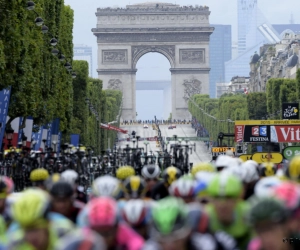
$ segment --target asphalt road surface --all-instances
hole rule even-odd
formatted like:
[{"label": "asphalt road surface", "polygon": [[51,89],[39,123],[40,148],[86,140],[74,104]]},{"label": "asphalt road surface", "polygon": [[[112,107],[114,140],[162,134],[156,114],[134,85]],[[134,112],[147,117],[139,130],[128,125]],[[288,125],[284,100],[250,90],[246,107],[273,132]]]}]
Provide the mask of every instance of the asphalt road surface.
[{"label": "asphalt road surface", "polygon": [[[177,123],[176,128],[172,129],[168,129],[169,125],[159,125],[161,131],[162,137],[173,137],[173,135],[177,135],[177,137],[196,137],[194,129],[189,125],[178,125]],[[206,146],[204,142],[198,141],[190,141],[189,144],[196,145],[196,150],[192,149],[192,154],[190,154],[190,162],[194,164],[200,162],[209,162],[211,159],[211,155],[208,151]],[[153,129],[151,124],[148,128],[143,128],[143,125],[129,125],[125,126],[121,126],[121,128],[127,130],[130,135],[134,131],[136,132],[136,136],[140,136],[142,138],[153,138],[157,135],[157,131]],[[147,146],[147,152],[151,151],[153,152],[162,150],[157,145],[155,141],[149,141],[149,144]],[[118,143],[118,147],[125,148],[127,143],[131,147],[137,147],[137,142],[133,143],[131,139],[131,141],[123,141]],[[130,137],[124,134],[119,133],[119,139],[125,139]],[[144,147],[146,151],[146,146],[143,141],[138,142],[138,147]],[[182,141],[182,145],[186,145],[186,142]],[[170,149],[170,146],[167,147]]]}]

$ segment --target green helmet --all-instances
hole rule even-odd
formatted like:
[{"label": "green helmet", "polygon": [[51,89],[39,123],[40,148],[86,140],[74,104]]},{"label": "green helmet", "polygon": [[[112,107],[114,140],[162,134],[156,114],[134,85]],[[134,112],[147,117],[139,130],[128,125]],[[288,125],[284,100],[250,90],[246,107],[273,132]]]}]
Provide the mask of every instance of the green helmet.
[{"label": "green helmet", "polygon": [[250,223],[255,224],[258,222],[264,221],[268,221],[276,223],[283,222],[288,218],[288,212],[286,208],[283,203],[276,199],[269,197],[265,198],[263,198],[257,199],[252,201],[252,205],[250,210],[249,213],[249,219]]},{"label": "green helmet", "polygon": [[243,188],[241,181],[235,176],[227,173],[222,173],[214,176],[210,182],[207,189],[208,194],[213,197],[225,197],[238,198],[242,192]]},{"label": "green helmet", "polygon": [[173,197],[167,197],[157,202],[157,204],[153,207],[152,211],[153,225],[153,233],[157,235],[169,235],[183,228],[187,227],[187,219],[188,213],[187,208],[185,204],[181,199]]}]

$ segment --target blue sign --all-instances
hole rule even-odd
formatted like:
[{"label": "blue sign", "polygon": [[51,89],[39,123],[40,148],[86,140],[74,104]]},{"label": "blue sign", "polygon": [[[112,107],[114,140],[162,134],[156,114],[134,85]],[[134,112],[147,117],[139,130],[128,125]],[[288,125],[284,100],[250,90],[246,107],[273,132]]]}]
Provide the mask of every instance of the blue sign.
[{"label": "blue sign", "polygon": [[55,119],[52,123],[52,132],[51,130],[52,135],[58,135],[59,131],[60,119],[59,118]]},{"label": "blue sign", "polygon": [[36,151],[40,149],[42,140],[42,137],[43,127],[40,127],[38,132],[32,133],[32,140],[35,141],[36,141],[36,143],[34,147],[34,151],[35,149]]},{"label": "blue sign", "polygon": [[11,87],[8,88],[1,91],[0,92],[0,121],[1,125],[0,130],[0,147],[1,147],[5,131],[7,115],[8,111],[9,104],[11,91]]},{"label": "blue sign", "polygon": [[22,117],[21,116],[19,120],[19,124],[18,139],[18,143],[22,143],[22,135],[23,129],[20,129],[21,125],[22,125],[23,121],[24,118]]},{"label": "blue sign", "polygon": [[260,136],[267,136],[267,126],[260,126],[259,131]]},{"label": "blue sign", "polygon": [[79,137],[80,139],[79,134],[71,134],[71,144],[76,147],[80,146],[79,145]]},{"label": "blue sign", "polygon": [[59,132],[58,135],[57,149],[58,157],[60,152],[61,146],[61,144],[62,132]]},{"label": "blue sign", "polygon": [[47,126],[47,139],[46,143],[47,147],[51,147],[52,137],[52,123],[48,123]]}]

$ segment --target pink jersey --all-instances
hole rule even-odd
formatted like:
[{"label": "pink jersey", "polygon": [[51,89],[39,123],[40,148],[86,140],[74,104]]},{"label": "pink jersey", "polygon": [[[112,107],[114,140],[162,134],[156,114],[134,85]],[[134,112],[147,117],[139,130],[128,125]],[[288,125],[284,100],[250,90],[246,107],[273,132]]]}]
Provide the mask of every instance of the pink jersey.
[{"label": "pink jersey", "polygon": [[132,229],[124,223],[120,223],[118,227],[117,238],[117,242],[118,246],[121,246],[125,248],[123,249],[130,250],[141,250],[144,244],[144,239]]}]

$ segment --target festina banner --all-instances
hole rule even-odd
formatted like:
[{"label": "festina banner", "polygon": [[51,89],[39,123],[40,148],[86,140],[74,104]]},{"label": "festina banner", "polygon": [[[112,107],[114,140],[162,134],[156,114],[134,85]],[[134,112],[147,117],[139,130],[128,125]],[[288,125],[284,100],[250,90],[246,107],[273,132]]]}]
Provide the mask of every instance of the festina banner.
[{"label": "festina banner", "polygon": [[261,126],[253,125],[236,125],[235,128],[235,141],[238,142],[270,142],[270,126],[266,125]]},{"label": "festina banner", "polygon": [[299,103],[283,103],[282,106],[282,119],[291,119],[295,120],[299,119]]},{"label": "festina banner", "polygon": [[300,142],[300,126],[270,126],[271,128],[271,142],[292,142]]}]

